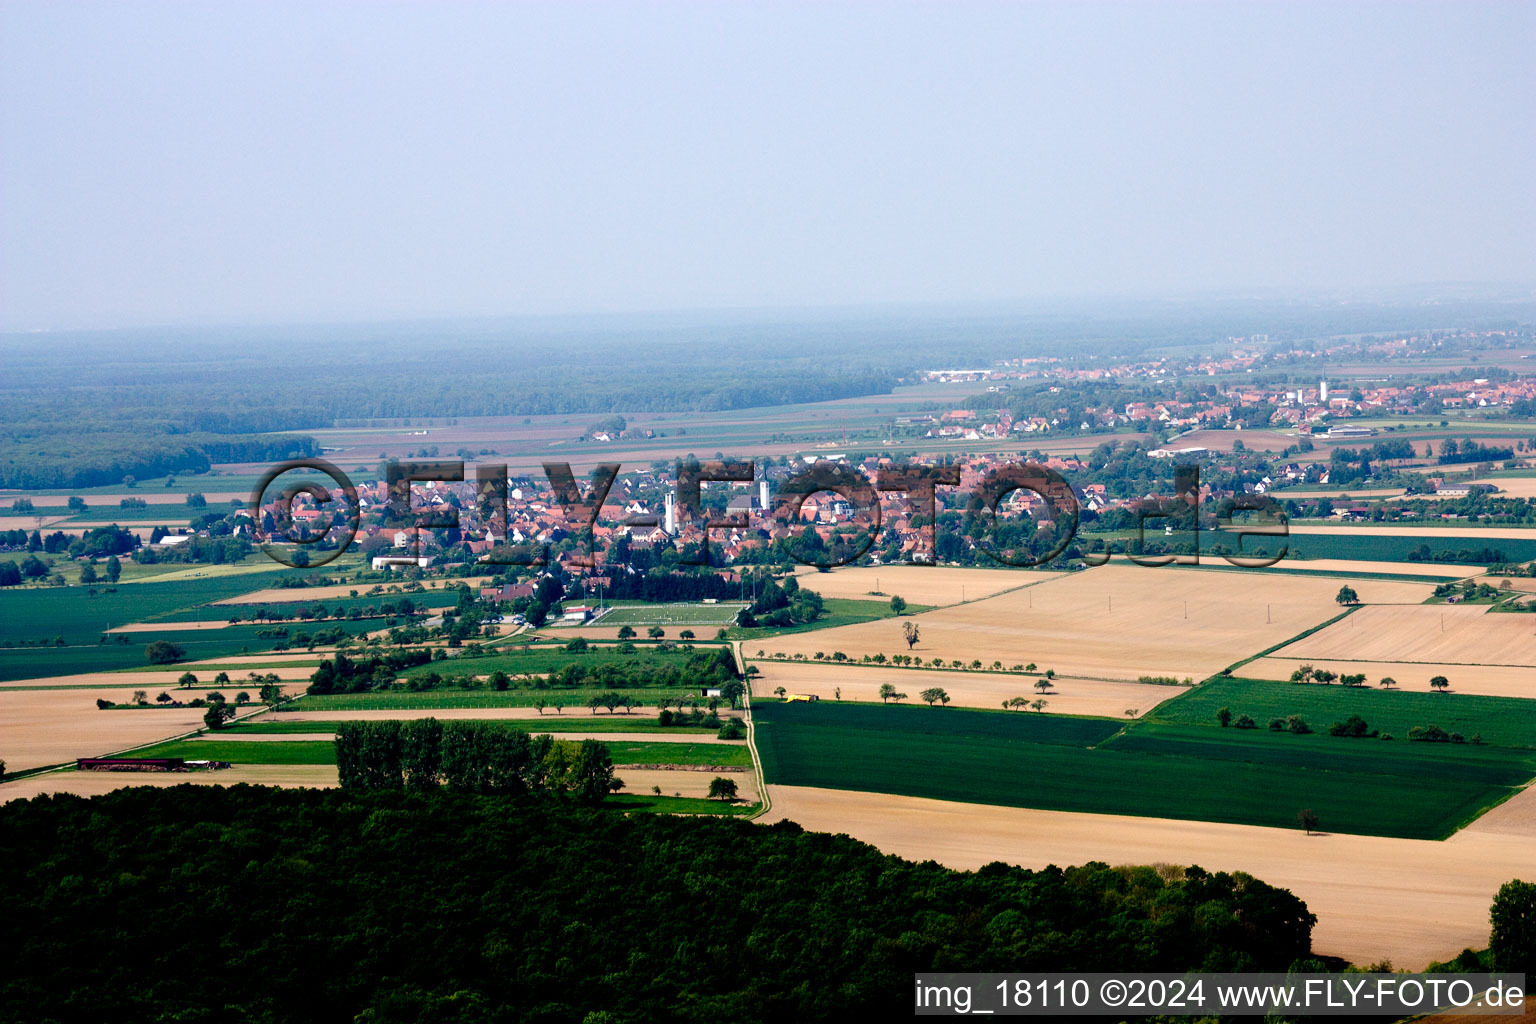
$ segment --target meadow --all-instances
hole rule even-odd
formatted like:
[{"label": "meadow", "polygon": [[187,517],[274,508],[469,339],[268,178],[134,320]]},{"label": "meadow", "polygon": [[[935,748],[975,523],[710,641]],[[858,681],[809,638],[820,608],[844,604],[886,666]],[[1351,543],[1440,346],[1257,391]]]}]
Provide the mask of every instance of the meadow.
[{"label": "meadow", "polygon": [[[605,711],[596,717],[588,714],[553,715],[516,719],[497,718],[478,720],[489,724],[534,732],[591,734],[614,733],[654,733],[667,736],[696,737],[706,730],[711,737],[716,732],[716,726],[661,726],[652,715],[622,715],[608,716]],[[226,727],[225,733],[248,735],[331,734],[344,719],[326,718],[291,717],[286,709],[275,718],[266,717]]]},{"label": "meadow", "polygon": [[405,678],[426,675],[435,672],[441,675],[469,674],[484,677],[500,670],[513,677],[545,674],[558,671],[570,664],[579,664],[588,669],[609,665],[618,665],[637,671],[646,668],[658,668],[664,665],[681,670],[690,657],[702,650],[715,650],[719,645],[711,644],[702,647],[684,646],[662,651],[641,641],[627,654],[617,645],[593,645],[579,653],[567,652],[564,643],[542,644],[497,649],[495,653],[477,656],[462,654],[404,670],[400,675]]},{"label": "meadow", "polygon": [[1536,754],[1505,749],[1278,734],[1260,730],[1235,738],[1216,727],[1187,727],[947,709],[850,707],[755,702],[756,736],[768,783],[853,790],[1051,810],[1157,817],[1295,828],[1299,810],[1312,808],[1326,831],[1424,839],[1443,838],[1536,775]]}]

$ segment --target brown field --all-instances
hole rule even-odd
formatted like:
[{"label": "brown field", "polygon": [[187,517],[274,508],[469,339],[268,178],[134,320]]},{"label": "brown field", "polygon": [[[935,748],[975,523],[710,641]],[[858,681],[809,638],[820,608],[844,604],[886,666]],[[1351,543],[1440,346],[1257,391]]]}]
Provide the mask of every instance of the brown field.
[{"label": "brown field", "polygon": [[1536,667],[1536,622],[1524,614],[1490,613],[1487,606],[1422,605],[1363,608],[1347,618],[1273,653],[1282,658],[1356,660],[1371,662],[1419,662],[1461,665],[1498,665]]},{"label": "brown field", "polygon": [[1510,584],[1509,589],[1524,593],[1536,593],[1536,577],[1490,575],[1478,581],[1500,589],[1506,581]]},{"label": "brown field", "polygon": [[[346,598],[355,590],[363,597],[376,584],[352,585],[342,584],[329,586],[265,589],[223,600],[219,604],[261,604],[303,602],[321,599]],[[436,580],[423,581],[423,586],[429,590],[441,589],[447,582],[457,583],[463,582],[474,588],[484,585],[491,577],[483,576],[450,581]],[[399,593],[387,592],[379,597],[410,597],[410,593]],[[386,590],[390,587],[399,584],[388,584]]]},{"label": "brown field", "polygon": [[1183,435],[1168,445],[1175,448],[1197,446],[1220,452],[1231,452],[1235,442],[1242,441],[1248,449],[1256,451],[1280,451],[1296,443],[1296,437],[1289,434],[1265,430],[1196,430]]},{"label": "brown field", "polygon": [[132,533],[146,544],[157,527],[176,527],[185,526],[190,523],[190,518],[167,518],[148,525],[130,524],[121,524],[111,519],[103,519],[84,521],[72,521],[62,524],[62,527],[81,530],[114,525],[120,525],[122,529]]},{"label": "brown field", "polygon": [[1492,667],[1450,663],[1420,663],[1310,659],[1271,656],[1243,665],[1235,674],[1249,678],[1288,681],[1292,672],[1304,663],[1339,673],[1365,673],[1370,687],[1376,687],[1383,676],[1395,679],[1399,691],[1430,691],[1429,678],[1443,674],[1451,683],[1450,692],[1501,697],[1536,698],[1536,673],[1525,667],[1498,666]]},{"label": "brown field", "polygon": [[638,795],[653,795],[652,786],[660,787],[663,796],[706,797],[711,778],[718,776],[734,780],[737,784],[739,799],[749,803],[758,800],[756,776],[752,771],[709,772],[678,770],[653,770],[621,769],[615,773],[624,784],[621,792]]},{"label": "brown field", "polygon": [[111,628],[108,632],[113,634],[163,631],[169,628],[198,631],[226,629],[232,624],[226,620],[205,620],[197,621],[168,623],[164,622],[145,622],[128,624]]},{"label": "brown field", "polygon": [[9,772],[67,761],[84,756],[98,756],[202,728],[203,710],[195,708],[114,711],[97,709],[94,702],[99,698],[122,702],[132,693],[128,688],[100,689],[83,688],[59,690],[0,690],[0,751]]},{"label": "brown field", "polygon": [[1313,949],[1361,964],[1389,958],[1397,967],[1417,970],[1469,947],[1484,948],[1488,935],[1488,908],[1498,887],[1510,878],[1530,877],[1532,832],[1517,821],[1523,810],[1511,810],[1502,830],[1468,828],[1444,843],[1348,835],[1305,835],[1299,831],[1224,824],[1021,809],[801,787],[769,786],[773,809],[759,821],[795,820],[808,829],[848,834],[893,854],[916,860],[934,859],[953,868],[972,870],[997,859],[1035,869],[1100,860],[1115,864],[1196,864],[1208,870],[1243,871],[1299,895],[1318,917]]},{"label": "brown field", "polygon": [[219,771],[176,773],[135,773],[60,771],[46,773],[0,785],[0,803],[47,794],[68,793],[86,797],[95,796],[130,786],[171,786],[187,784],[214,785],[234,785],[243,783],[274,786],[328,788],[338,785],[337,768],[325,765],[242,765]]},{"label": "brown field", "polygon": [[1034,688],[1040,677],[997,673],[939,671],[791,662],[753,661],[763,674],[753,682],[753,692],[760,696],[772,695],[775,688],[782,685],[790,693],[810,693],[830,701],[840,689],[842,701],[879,701],[879,686],[888,682],[907,695],[906,703],[920,704],[919,693],[928,687],[942,687],[950,696],[952,706],[999,709],[1002,701],[1018,696],[1047,701],[1046,713],[1123,717],[1128,709],[1135,709],[1139,718],[1160,703],[1186,691],[1182,686],[1101,681],[1059,677],[1053,681],[1051,691],[1041,694]]},{"label": "brown field", "polygon": [[1530,498],[1536,498],[1536,476],[1529,477],[1494,478],[1484,480],[1479,482],[1495,485],[1499,488],[1499,497]]},{"label": "brown field", "polygon": [[[963,606],[943,608],[901,620],[888,619],[749,642],[750,648],[787,654],[842,651],[856,659],[865,654],[904,652],[903,622],[916,621],[922,637],[912,653],[930,659],[1035,664],[1075,678],[1133,681],[1142,675],[1204,678],[1233,662],[1288,639],[1337,613],[1338,580],[1271,574],[1260,581],[1245,571],[1157,569],[1113,563]],[[1428,584],[1357,579],[1351,583],[1365,602],[1419,602],[1430,594]]]},{"label": "brown field", "polygon": [[[711,733],[694,730],[695,735],[686,735],[691,730],[677,730],[673,732],[599,732],[585,733],[561,731],[555,734],[559,739],[577,742],[588,739],[604,742],[618,742],[716,744],[726,745],[733,742],[739,745],[744,741],[721,740]],[[332,741],[335,733],[280,733],[248,732],[234,731],[222,731],[216,735],[209,734],[199,738],[222,742],[301,742]]]},{"label": "brown field", "polygon": [[1270,496],[1279,499],[1307,499],[1326,498],[1341,499],[1395,497],[1405,494],[1404,488],[1385,488],[1350,490],[1322,490],[1303,488],[1285,488],[1269,491]]},{"label": "brown field", "polygon": [[[1053,578],[1062,574],[1008,569],[967,568],[925,565],[886,565],[882,566],[844,566],[823,574],[807,566],[797,572],[800,585],[816,592],[825,598],[861,599],[888,601],[890,595],[901,595],[909,604],[947,605],[989,597],[1004,591]],[[873,595],[871,591],[882,591],[885,597]]]}]

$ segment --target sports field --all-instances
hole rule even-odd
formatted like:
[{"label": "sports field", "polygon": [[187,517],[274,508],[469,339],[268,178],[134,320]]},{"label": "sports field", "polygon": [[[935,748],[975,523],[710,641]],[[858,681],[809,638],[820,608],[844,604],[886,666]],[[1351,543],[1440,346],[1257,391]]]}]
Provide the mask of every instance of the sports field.
[{"label": "sports field", "polygon": [[[1005,665],[1033,663],[1068,677],[1132,681],[1143,675],[1204,678],[1243,657],[1259,653],[1338,615],[1339,579],[1212,569],[1149,568],[1112,562],[1106,566],[1073,573],[981,601],[910,616],[749,642],[748,649],[791,654],[841,651],[857,660],[863,655],[910,653],[925,659],[1000,661]],[[1364,602],[1417,604],[1432,593],[1429,583],[1356,579],[1350,583]],[[917,623],[921,638],[909,653],[902,636],[905,623]]]},{"label": "sports field", "polygon": [[614,606],[603,613],[593,624],[605,627],[664,625],[693,626],[725,626],[734,623],[738,611],[747,605],[739,603],[722,603],[715,604],[691,603],[641,604]]},{"label": "sports field", "polygon": [[1045,809],[1291,827],[1302,808],[1314,809],[1326,831],[1423,839],[1443,838],[1493,804],[1508,797],[1536,775],[1536,751],[1298,735],[1159,722],[1123,724],[1110,720],[931,708],[759,703],[754,704],[757,741],[769,784],[845,789]]}]

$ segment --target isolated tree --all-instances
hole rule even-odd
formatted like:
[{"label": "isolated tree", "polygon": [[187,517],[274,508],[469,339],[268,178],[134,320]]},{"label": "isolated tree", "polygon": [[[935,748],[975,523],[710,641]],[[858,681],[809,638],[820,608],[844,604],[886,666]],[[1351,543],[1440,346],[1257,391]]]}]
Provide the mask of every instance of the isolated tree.
[{"label": "isolated tree", "polygon": [[1395,687],[1397,684],[1395,679],[1389,676],[1387,677],[1383,677],[1380,681],[1380,686],[1383,688],[1388,688]]},{"label": "isolated tree", "polygon": [[600,699],[598,695],[593,695],[585,702],[591,711],[595,716],[597,708],[600,706]]},{"label": "isolated tree", "polygon": [[1039,679],[1034,685],[1035,689],[1041,693],[1045,693],[1051,688],[1052,684],[1050,680],[1046,679]]},{"label": "isolated tree", "polygon": [[234,713],[222,700],[209,704],[203,716],[205,725],[211,730],[218,730],[222,728],[226,721],[233,717]]},{"label": "isolated tree", "polygon": [[[231,681],[228,673],[224,671],[220,671],[214,678],[214,684],[227,684]],[[256,673],[253,672],[248,675],[253,679],[257,678]],[[193,681],[195,684],[196,678],[194,675]]]},{"label": "isolated tree", "polygon": [[163,704],[171,703],[173,699],[168,692],[163,691],[157,695],[156,701]]},{"label": "isolated tree", "polygon": [[144,690],[135,690],[132,694],[132,701],[136,704],[143,704],[147,703],[147,692]]},{"label": "isolated tree", "polygon": [[241,691],[236,694],[235,701],[236,706],[251,702],[250,701],[250,694],[245,691]]},{"label": "isolated tree", "polygon": [[1430,683],[1431,688],[1437,692],[1443,692],[1448,688],[1449,684],[1448,678],[1442,675],[1438,675],[1431,678]]},{"label": "isolated tree", "polygon": [[1302,810],[1297,813],[1297,821],[1304,829],[1309,836],[1317,829],[1319,822],[1318,816],[1313,809],[1308,808]]},{"label": "isolated tree", "polygon": [[932,687],[923,690],[919,695],[930,707],[947,696],[942,688]]},{"label": "isolated tree", "polygon": [[109,581],[114,584],[118,582],[121,576],[122,570],[122,566],[120,561],[116,555],[111,556],[106,564],[106,574]]},{"label": "isolated tree", "polygon": [[1139,708],[1128,708],[1123,711],[1127,718],[1135,718],[1139,711]]},{"label": "isolated tree", "polygon": [[907,603],[900,595],[893,595],[890,600],[890,608],[895,615],[901,615],[906,611]]},{"label": "isolated tree", "polygon": [[685,640],[690,640],[695,638],[695,633],[690,629],[684,629],[679,634],[679,638]]},{"label": "isolated tree", "polygon": [[1336,596],[1336,603],[1347,606],[1360,603],[1358,595],[1354,589],[1347,585],[1341,587]]},{"label": "isolated tree", "polygon": [[745,686],[740,680],[730,679],[721,685],[721,697],[729,701],[731,709],[736,709],[739,701],[745,694],[746,690]]},{"label": "isolated tree", "polygon": [[1048,704],[1047,700],[1038,699],[1030,703],[1030,706],[1037,712],[1043,712],[1043,710]]},{"label": "isolated tree", "polygon": [[157,640],[146,645],[145,651],[147,660],[152,664],[168,664],[173,663],[185,655],[185,650],[178,645],[167,641]]},{"label": "isolated tree", "polygon": [[1536,884],[1519,880],[1512,880],[1501,886],[1490,908],[1491,931],[1489,949],[1494,962],[1493,969],[1497,972],[1536,974]]},{"label": "isolated tree", "polygon": [[[189,688],[197,684],[198,680],[196,676],[190,672],[184,672],[178,679],[178,685],[182,688]],[[227,675],[223,681],[227,681]]]},{"label": "isolated tree", "polygon": [[1045,676],[1047,680],[1054,680],[1056,673],[1054,669],[1047,669],[1045,672]]},{"label": "isolated tree", "polygon": [[908,621],[904,624],[903,631],[904,637],[908,645],[909,651],[913,648],[920,638],[920,630],[918,624],[913,621]]},{"label": "isolated tree", "polygon": [[777,697],[781,699],[785,697],[787,692],[785,687],[779,686],[773,691]]},{"label": "isolated tree", "polygon": [[883,683],[879,689],[879,695],[883,703],[894,697],[896,693],[895,685],[888,683]]},{"label": "isolated tree", "polygon": [[665,635],[665,630],[659,626],[651,626],[647,631],[647,635],[652,639],[662,639]]},{"label": "isolated tree", "polygon": [[711,799],[719,799],[724,802],[735,801],[738,797],[738,789],[737,784],[734,780],[717,776],[710,780],[707,797]]},{"label": "isolated tree", "polygon": [[97,582],[98,576],[93,562],[87,562],[81,567],[80,578],[80,583],[84,585],[92,584]]},{"label": "isolated tree", "polygon": [[535,701],[534,706],[539,714],[542,716],[547,705],[547,701],[541,697]]},{"label": "isolated tree", "polygon": [[1228,727],[1231,723],[1233,716],[1229,708],[1224,706],[1216,711],[1216,717],[1220,726],[1224,728]]}]

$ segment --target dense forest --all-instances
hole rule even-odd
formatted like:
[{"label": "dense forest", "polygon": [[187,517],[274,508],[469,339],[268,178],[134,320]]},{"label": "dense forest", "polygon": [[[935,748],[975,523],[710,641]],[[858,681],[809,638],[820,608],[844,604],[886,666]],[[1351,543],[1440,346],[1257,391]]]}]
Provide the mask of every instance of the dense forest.
[{"label": "dense forest", "polygon": [[11,867],[0,900],[0,1019],[225,1022],[356,1020],[370,1022],[605,1022],[889,1020],[910,1015],[913,972],[957,970],[1284,970],[1309,955],[1312,917],[1296,897],[1248,876],[1098,865],[1030,871],[995,863],[971,874],[900,860],[849,838],[723,819],[621,814],[559,798],[525,800],[460,794],[186,786],[124,789],[99,798],[45,797],[0,806],[0,859]]}]

